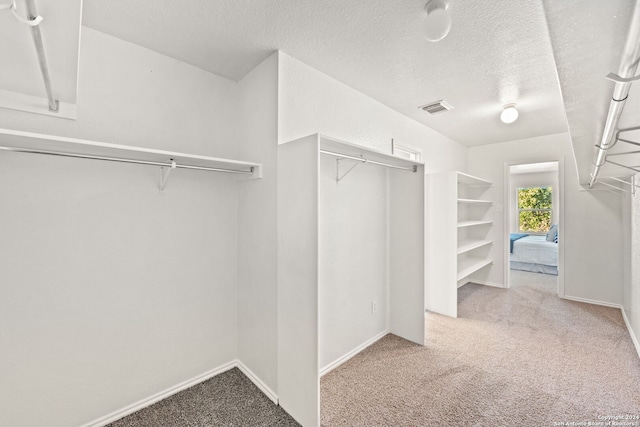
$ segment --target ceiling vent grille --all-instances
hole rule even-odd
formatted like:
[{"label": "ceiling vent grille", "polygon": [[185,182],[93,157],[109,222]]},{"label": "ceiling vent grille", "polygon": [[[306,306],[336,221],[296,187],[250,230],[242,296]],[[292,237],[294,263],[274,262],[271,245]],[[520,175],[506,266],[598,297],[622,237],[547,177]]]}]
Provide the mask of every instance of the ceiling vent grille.
[{"label": "ceiling vent grille", "polygon": [[434,114],[446,111],[453,109],[451,105],[441,99],[440,101],[433,102],[419,107],[421,109],[426,112],[430,114]]}]

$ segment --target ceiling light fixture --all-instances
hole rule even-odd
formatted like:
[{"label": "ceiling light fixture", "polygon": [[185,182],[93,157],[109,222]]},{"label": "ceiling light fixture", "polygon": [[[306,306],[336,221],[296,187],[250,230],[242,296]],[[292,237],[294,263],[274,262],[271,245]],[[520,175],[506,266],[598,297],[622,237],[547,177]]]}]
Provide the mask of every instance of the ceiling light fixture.
[{"label": "ceiling light fixture", "polygon": [[507,124],[512,123],[518,119],[519,113],[517,109],[516,108],[516,104],[506,104],[508,105],[504,105],[502,113],[500,114],[500,118],[502,122]]},{"label": "ceiling light fixture", "polygon": [[448,9],[449,4],[442,0],[430,0],[425,6],[426,17],[424,18],[423,25],[423,31],[428,41],[435,42],[439,41],[446,37],[450,30],[452,22],[450,14],[447,9]]}]

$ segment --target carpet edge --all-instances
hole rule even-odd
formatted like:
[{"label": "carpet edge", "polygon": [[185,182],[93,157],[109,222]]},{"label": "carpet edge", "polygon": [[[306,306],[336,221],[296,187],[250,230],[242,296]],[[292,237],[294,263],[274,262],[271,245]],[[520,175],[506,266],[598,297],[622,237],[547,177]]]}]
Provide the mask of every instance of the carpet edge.
[{"label": "carpet edge", "polygon": [[220,374],[239,366],[237,360],[233,360],[204,373],[159,392],[125,407],[110,413],[80,426],[81,427],[103,427],[126,416],[131,414],[180,392]]},{"label": "carpet edge", "polygon": [[386,329],[385,330],[371,338],[337,359],[320,369],[319,376],[321,377],[326,374],[330,372],[336,368],[349,360],[365,349],[381,339],[385,336],[391,332]]},{"label": "carpet edge", "polygon": [[565,294],[565,296],[560,298],[573,301],[603,306],[616,308],[620,309],[622,308],[621,304],[612,303],[603,301],[595,300],[584,298],[579,297],[571,296]]},{"label": "carpet edge", "polygon": [[240,360],[236,358],[236,365],[238,368],[261,392],[275,404],[279,406],[279,400],[277,394],[269,387]]},{"label": "carpet edge", "polygon": [[640,357],[640,343],[632,328],[625,311],[623,306],[621,308],[622,316],[624,320],[625,324],[630,335],[635,348],[637,352],[639,357]]}]

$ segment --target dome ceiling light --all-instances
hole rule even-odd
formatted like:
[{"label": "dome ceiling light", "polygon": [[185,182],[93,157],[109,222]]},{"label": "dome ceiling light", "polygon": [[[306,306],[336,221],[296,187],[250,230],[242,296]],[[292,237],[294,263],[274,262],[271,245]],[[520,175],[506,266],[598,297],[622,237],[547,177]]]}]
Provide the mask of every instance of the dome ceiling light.
[{"label": "dome ceiling light", "polygon": [[503,110],[501,114],[500,113],[500,118],[502,122],[508,124],[512,123],[516,121],[519,115],[519,113],[517,109],[516,108],[516,104],[508,104],[503,107]]},{"label": "dome ceiling light", "polygon": [[423,31],[428,41],[432,42],[436,42],[441,40],[447,36],[451,28],[452,21],[448,9],[449,4],[442,0],[430,0],[425,6],[426,15],[423,22]]}]

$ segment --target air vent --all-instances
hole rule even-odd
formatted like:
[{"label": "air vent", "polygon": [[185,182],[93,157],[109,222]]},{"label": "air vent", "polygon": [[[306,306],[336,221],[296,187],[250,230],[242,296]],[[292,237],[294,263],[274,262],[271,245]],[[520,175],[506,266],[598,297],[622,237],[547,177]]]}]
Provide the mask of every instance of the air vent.
[{"label": "air vent", "polygon": [[420,107],[419,108],[426,112],[430,114],[434,114],[453,109],[451,105],[446,102],[442,100],[434,102],[422,106]]}]

